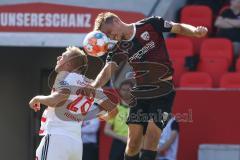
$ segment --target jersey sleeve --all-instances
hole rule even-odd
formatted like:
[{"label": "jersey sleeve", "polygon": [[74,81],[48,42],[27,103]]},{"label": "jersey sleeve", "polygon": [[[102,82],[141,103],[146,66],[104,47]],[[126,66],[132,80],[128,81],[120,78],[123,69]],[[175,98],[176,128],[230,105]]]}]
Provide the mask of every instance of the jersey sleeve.
[{"label": "jersey sleeve", "polygon": [[174,120],[171,125],[171,130],[175,130],[175,131],[179,132],[179,125],[177,121],[175,120]]},{"label": "jersey sleeve", "polygon": [[165,20],[161,17],[157,16],[152,16],[154,17],[150,17],[147,21],[154,27],[156,31],[160,33],[165,32],[170,32],[172,28],[172,22],[170,21]]},{"label": "jersey sleeve", "polygon": [[71,78],[70,78],[71,76],[69,72],[60,72],[57,76],[54,83],[54,89],[55,91],[59,91],[65,89],[66,89],[70,90],[71,86]]}]

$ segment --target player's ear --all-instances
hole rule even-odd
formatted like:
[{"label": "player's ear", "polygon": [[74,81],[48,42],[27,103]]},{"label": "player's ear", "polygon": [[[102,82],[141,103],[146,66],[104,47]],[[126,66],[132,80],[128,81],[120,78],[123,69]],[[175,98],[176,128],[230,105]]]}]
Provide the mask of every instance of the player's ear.
[{"label": "player's ear", "polygon": [[115,17],[113,19],[113,24],[120,24],[120,19]]},{"label": "player's ear", "polygon": [[74,65],[70,62],[72,61],[69,61],[65,63],[67,65],[65,66],[71,67]]}]

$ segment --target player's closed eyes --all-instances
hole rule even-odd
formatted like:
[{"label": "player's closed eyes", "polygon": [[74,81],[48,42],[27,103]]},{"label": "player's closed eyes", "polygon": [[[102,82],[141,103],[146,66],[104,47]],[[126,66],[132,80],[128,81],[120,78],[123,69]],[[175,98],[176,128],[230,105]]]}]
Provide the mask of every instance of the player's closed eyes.
[{"label": "player's closed eyes", "polygon": [[58,55],[57,60],[60,60],[62,56],[59,56]]}]

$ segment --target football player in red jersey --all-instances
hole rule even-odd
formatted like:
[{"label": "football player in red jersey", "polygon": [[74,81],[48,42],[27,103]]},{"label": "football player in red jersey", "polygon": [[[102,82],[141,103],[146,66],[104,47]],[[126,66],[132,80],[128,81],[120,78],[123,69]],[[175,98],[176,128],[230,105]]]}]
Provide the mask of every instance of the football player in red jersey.
[{"label": "football player in red jersey", "polygon": [[[208,31],[206,27],[200,26],[195,27],[191,25],[173,22],[164,20],[162,17],[155,16],[143,19],[135,23],[129,24],[123,22],[116,14],[109,12],[99,14],[95,21],[94,30],[99,30],[105,33],[110,39],[118,41],[114,48],[109,51],[105,66],[91,85],[85,88],[85,94],[90,95],[94,93],[95,88],[104,86],[116,72],[123,69],[124,64],[128,63],[134,74],[130,78],[135,80],[136,84],[132,91],[133,96],[136,101],[135,105],[131,108],[127,122],[129,129],[127,145],[125,153],[125,160],[154,160],[156,157],[158,143],[161,133],[167,122],[168,116],[171,112],[175,94],[172,77],[174,70],[166,48],[165,41],[163,35],[164,32],[169,32],[192,37],[202,37],[206,36]],[[124,79],[129,78],[129,70],[121,77]],[[137,75],[144,71],[144,73],[139,76]],[[116,80],[120,76],[113,78]]]}]

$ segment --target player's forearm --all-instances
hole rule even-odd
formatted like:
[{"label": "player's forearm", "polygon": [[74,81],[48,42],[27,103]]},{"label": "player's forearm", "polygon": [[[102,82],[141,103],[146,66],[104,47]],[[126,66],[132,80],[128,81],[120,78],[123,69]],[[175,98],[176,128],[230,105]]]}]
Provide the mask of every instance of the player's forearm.
[{"label": "player's forearm", "polygon": [[110,79],[112,75],[115,71],[115,67],[114,69],[113,64],[111,64],[107,63],[98,75],[94,82],[93,81],[92,86],[95,88],[99,88],[105,85]]},{"label": "player's forearm", "polygon": [[207,28],[203,26],[199,26],[195,27],[191,25],[186,24],[172,23],[172,27],[171,32],[174,33],[181,34],[181,35],[194,37],[201,38],[207,35],[208,30]]},{"label": "player's forearm", "polygon": [[182,24],[178,24],[178,26],[177,24],[178,30],[177,34],[180,34],[186,36],[192,36],[192,37],[196,36],[195,33],[196,27],[195,27],[191,25],[180,23]]},{"label": "player's forearm", "polygon": [[63,101],[67,99],[68,98],[63,95],[57,94],[52,94],[47,96],[40,95],[36,97],[40,103],[46,106],[55,107],[59,106],[57,105],[59,104],[63,102]]},{"label": "player's forearm", "polygon": [[110,75],[106,74],[106,73],[103,69],[98,75],[94,82],[93,81],[92,86],[95,88],[99,88],[103,86],[109,81],[110,77]]},{"label": "player's forearm", "polygon": [[36,97],[40,103],[46,106],[50,106],[54,107],[56,103],[56,101],[51,95],[47,96],[40,95]]}]

